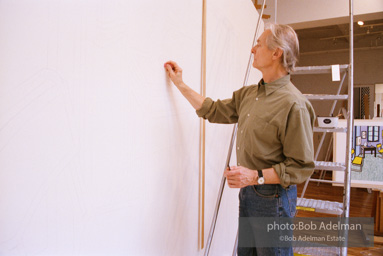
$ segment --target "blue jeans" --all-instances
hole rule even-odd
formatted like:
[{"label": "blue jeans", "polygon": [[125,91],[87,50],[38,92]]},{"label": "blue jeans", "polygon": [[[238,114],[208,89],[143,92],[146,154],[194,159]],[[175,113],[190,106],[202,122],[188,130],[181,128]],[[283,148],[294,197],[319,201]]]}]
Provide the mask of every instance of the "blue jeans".
[{"label": "blue jeans", "polygon": [[[296,185],[291,185],[285,189],[280,184],[264,184],[266,185],[249,186],[241,189],[239,195],[240,206],[239,207],[239,217],[294,217],[296,212],[297,190]],[[239,256],[269,256],[278,255],[282,256],[293,255],[292,247],[282,247],[278,248],[272,247],[253,248],[243,247],[239,247],[237,252]]]}]

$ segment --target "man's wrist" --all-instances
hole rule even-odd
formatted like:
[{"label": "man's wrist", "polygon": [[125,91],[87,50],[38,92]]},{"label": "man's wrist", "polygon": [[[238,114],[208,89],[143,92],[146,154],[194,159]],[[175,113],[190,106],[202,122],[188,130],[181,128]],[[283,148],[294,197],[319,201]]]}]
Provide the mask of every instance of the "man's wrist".
[{"label": "man's wrist", "polygon": [[176,84],[175,84],[177,88],[181,90],[182,89],[187,89],[188,86],[181,80],[181,81]]},{"label": "man's wrist", "polygon": [[254,170],[253,173],[252,184],[250,185],[258,185],[258,174],[257,170]]},{"label": "man's wrist", "polygon": [[263,170],[261,169],[259,170],[257,170],[258,175],[258,179],[257,181],[258,185],[261,185],[265,184],[265,180],[263,174]]}]

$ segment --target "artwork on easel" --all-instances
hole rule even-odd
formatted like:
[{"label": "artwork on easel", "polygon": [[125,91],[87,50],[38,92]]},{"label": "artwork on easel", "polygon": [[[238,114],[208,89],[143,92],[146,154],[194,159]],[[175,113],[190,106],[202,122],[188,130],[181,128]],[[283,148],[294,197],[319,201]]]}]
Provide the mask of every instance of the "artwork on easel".
[{"label": "artwork on easel", "polygon": [[382,147],[383,141],[383,126],[355,126],[353,131],[352,154],[352,180],[383,181],[383,151]]}]

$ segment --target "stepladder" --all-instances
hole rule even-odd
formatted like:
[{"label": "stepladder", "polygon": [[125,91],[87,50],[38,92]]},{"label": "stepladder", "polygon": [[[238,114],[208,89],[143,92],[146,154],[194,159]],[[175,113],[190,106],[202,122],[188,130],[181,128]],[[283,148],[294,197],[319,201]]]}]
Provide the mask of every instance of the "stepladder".
[{"label": "stepladder", "polygon": [[[346,182],[342,182],[323,179],[323,172],[330,171],[347,172],[348,163],[346,158],[343,162],[333,162],[328,160],[330,145],[327,151],[325,161],[319,161],[319,156],[323,147],[325,140],[327,134],[342,133],[346,133],[348,129],[352,129],[351,121],[347,112],[344,118],[351,124],[346,127],[328,126],[322,128],[318,122],[313,129],[314,135],[318,134],[320,138],[315,153],[315,166],[314,170],[321,173],[319,178],[310,178],[306,180],[301,194],[297,201],[297,211],[305,211],[336,216],[345,216],[345,208],[348,207],[349,202],[349,198],[344,198],[343,202],[330,201],[324,200],[304,198],[309,182],[326,183],[335,183],[342,185]],[[343,65],[339,65],[337,70],[341,73],[342,77],[338,85],[337,92],[334,94],[310,94],[304,94],[310,101],[330,101],[332,102],[330,110],[327,115],[330,120],[334,115],[335,109],[339,101],[349,101],[350,97],[350,88],[348,88],[348,94],[341,94],[345,79],[349,73],[350,65],[347,64]],[[339,255],[342,253],[340,247],[295,247],[294,252],[298,254],[307,255]],[[329,65],[325,66],[318,66],[298,67],[294,74],[297,75],[330,75],[333,71],[333,65]],[[347,192],[343,194],[347,196]]]}]

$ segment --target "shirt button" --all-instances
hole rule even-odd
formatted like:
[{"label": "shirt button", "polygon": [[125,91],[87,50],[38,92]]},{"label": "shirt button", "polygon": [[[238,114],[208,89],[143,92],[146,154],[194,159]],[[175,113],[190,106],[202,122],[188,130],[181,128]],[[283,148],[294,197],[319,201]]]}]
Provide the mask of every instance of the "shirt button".
[{"label": "shirt button", "polygon": [[236,148],[239,150],[239,147]]},{"label": "shirt button", "polygon": [[256,101],[258,101],[258,98],[256,98]]},{"label": "shirt button", "polygon": [[246,115],[249,116],[250,116],[250,114]]},{"label": "shirt button", "polygon": [[240,166],[240,163],[238,163],[238,166]]},{"label": "shirt button", "polygon": [[241,130],[241,133],[243,133],[243,130]]}]

